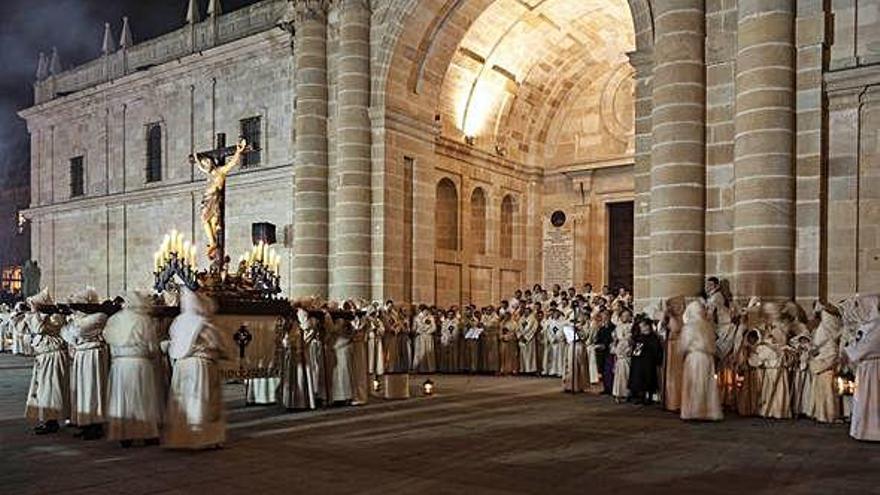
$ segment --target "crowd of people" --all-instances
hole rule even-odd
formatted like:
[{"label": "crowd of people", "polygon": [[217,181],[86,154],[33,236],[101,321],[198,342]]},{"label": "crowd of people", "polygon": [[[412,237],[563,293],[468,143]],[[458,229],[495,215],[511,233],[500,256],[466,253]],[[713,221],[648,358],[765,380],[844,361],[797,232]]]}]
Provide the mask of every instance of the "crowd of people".
[{"label": "crowd of people", "polygon": [[[247,380],[266,388],[287,409],[310,409],[323,405],[361,405],[370,401],[374,389],[371,379],[399,374],[466,373],[533,376],[560,379],[563,391],[605,393],[618,402],[657,403],[686,420],[719,421],[725,413],[781,419],[804,417],[830,424],[851,416],[850,434],[859,440],[880,440],[880,296],[857,296],[835,305],[818,303],[807,312],[794,302],[762,302],[754,298],[740,308],[715,277],[707,280],[705,294],[687,300],[684,296],[658,301],[635,314],[631,293],[623,289],[594,291],[589,283],[578,289],[534,285],[495,305],[440,308],[432,306],[359,301],[329,302],[314,298],[292,302],[292,317],[285,328],[277,361],[278,377]],[[130,447],[135,441],[178,448],[201,448],[222,445],[226,438],[220,363],[236,354],[230,337],[216,325],[217,304],[206,296],[182,289],[179,316],[171,320],[154,317],[155,296],[131,291],[121,297],[121,310],[112,314],[44,314],[39,309],[53,304],[45,290],[0,317],[0,349],[36,357],[25,413],[39,433],[54,433],[65,421],[78,426],[83,439],[108,438]],[[96,293],[82,297],[95,301]]]}]

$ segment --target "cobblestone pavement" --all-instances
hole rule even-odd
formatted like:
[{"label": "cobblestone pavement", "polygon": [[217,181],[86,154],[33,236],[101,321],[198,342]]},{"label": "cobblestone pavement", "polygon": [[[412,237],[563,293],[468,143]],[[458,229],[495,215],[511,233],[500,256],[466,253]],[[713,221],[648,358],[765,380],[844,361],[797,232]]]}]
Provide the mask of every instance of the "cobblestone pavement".
[{"label": "cobblestone pavement", "polygon": [[154,447],[124,449],[107,441],[87,442],[74,438],[69,428],[53,436],[30,435],[22,418],[30,361],[0,354],[0,494],[57,493],[194,493],[215,495],[228,493],[397,494],[454,494],[735,493],[739,494],[880,493],[880,446],[850,440],[844,425],[820,426],[808,421],[772,421],[731,417],[721,423],[685,423],[657,408],[615,404],[606,397],[561,394],[556,379],[436,376],[437,395],[398,402],[375,402],[359,408],[341,408],[289,414],[272,407],[243,407],[240,387],[227,388],[230,428],[227,448],[215,452],[173,452]]}]

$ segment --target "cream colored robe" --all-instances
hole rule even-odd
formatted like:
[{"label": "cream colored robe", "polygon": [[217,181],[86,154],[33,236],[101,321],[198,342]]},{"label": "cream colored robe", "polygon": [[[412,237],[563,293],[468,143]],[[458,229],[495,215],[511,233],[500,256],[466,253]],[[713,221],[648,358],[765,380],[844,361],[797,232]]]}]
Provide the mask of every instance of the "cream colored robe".
[{"label": "cream colored robe", "polygon": [[110,348],[111,360],[109,379],[108,422],[108,439],[113,440],[126,440],[158,438],[164,407],[164,398],[160,394],[163,389],[155,362],[159,352],[159,342],[156,331],[157,321],[148,315],[149,308],[143,300],[127,299],[123,310],[110,317],[104,331],[104,339]]},{"label": "cream colored robe", "polygon": [[820,423],[831,423],[837,421],[840,417],[840,402],[836,387],[835,373],[838,362],[839,341],[842,328],[840,318],[826,311],[822,311],[820,323],[814,334],[813,341],[814,354],[809,363],[812,390],[810,406],[808,415]]},{"label": "cream colored robe", "polygon": [[629,395],[628,382],[630,373],[631,353],[631,344],[628,333],[626,337],[618,338],[614,345],[612,352],[615,356],[614,371],[614,378],[612,390],[612,395],[619,399],[626,399]]},{"label": "cream colored robe", "polygon": [[333,402],[353,401],[354,397],[354,392],[352,388],[354,368],[353,363],[352,329],[350,323],[343,319],[338,319],[332,323],[333,329],[329,336],[332,350],[332,361],[328,361],[331,377],[331,397]]},{"label": "cream colored robe", "polygon": [[49,322],[48,318],[38,313],[30,313],[27,326],[31,329],[32,337],[31,341],[35,355],[33,370],[26,406],[25,416],[29,421],[36,422],[56,421],[62,422],[70,416],[69,370],[70,362],[66,344],[59,334],[59,327]]},{"label": "cream colored robe", "polygon": [[[576,342],[572,343],[565,342],[563,360],[563,373],[562,378],[563,386],[563,390],[569,392],[585,392],[589,389],[590,381],[590,375],[588,358],[587,353],[589,335],[584,331],[582,327],[576,327],[575,331],[577,336]],[[564,321],[563,327],[571,324]]]},{"label": "cream colored robe", "polygon": [[856,439],[866,441],[880,441],[880,319],[875,319],[862,324],[859,329],[860,337],[845,348],[848,359],[856,366],[856,391],[854,396],[850,430],[850,435]]},{"label": "cream colored robe", "polygon": [[690,304],[686,311],[680,344],[685,357],[682,371],[681,420],[722,420],[723,416],[718,388],[714,377],[715,339],[715,332],[710,322],[701,317],[699,307],[702,303],[695,301]]},{"label": "cream colored robe", "polygon": [[383,345],[385,329],[383,320],[377,315],[368,316],[368,332],[367,336],[368,354],[368,369],[370,374],[376,376],[384,375],[384,352]]},{"label": "cream colored robe", "polygon": [[763,369],[762,375],[761,404],[759,416],[778,419],[787,419],[792,417],[790,375],[787,369],[783,367],[784,351],[782,347],[771,342],[765,341],[757,345],[749,361],[750,365]]},{"label": "cream colored robe", "polygon": [[70,348],[74,349],[73,364],[71,368],[71,421],[79,426],[105,423],[107,414],[110,358],[110,351],[103,339],[102,334],[108,318],[102,312],[76,318],[62,329],[62,335]]},{"label": "cream colored robe", "polygon": [[422,312],[416,316],[414,323],[414,336],[413,349],[412,370],[417,373],[434,373],[436,370],[436,358],[434,346],[434,335],[436,331],[436,323],[434,318],[429,312]]},{"label": "cream colored robe", "polygon": [[210,299],[185,290],[181,296],[182,314],[175,319],[170,330],[171,343],[168,354],[174,362],[163,433],[163,445],[168,448],[202,449],[222,445],[226,438],[226,424],[222,385],[218,362],[232,357],[234,353],[230,336],[225,335],[211,320],[217,308]]},{"label": "cream colored robe", "polygon": [[14,355],[34,356],[34,351],[31,342],[31,332],[28,326],[27,321],[29,313],[19,313],[11,317],[12,333],[12,345],[11,350]]},{"label": "cream colored robe", "polygon": [[540,327],[537,319],[534,315],[530,315],[520,325],[518,336],[520,361],[519,372],[529,374],[538,372],[537,361],[537,342],[536,337]]},{"label": "cream colored robe", "polygon": [[484,330],[480,338],[480,346],[481,362],[480,371],[488,373],[498,373],[500,370],[500,327],[501,323],[497,315],[492,314],[488,316],[483,317]]},{"label": "cream colored robe", "polygon": [[460,338],[459,318],[455,317],[450,319],[444,317],[441,322],[440,349],[439,354],[440,358],[439,367],[440,371],[446,373],[456,373],[460,370],[459,353],[460,355],[458,342]]},{"label": "cream colored robe", "polygon": [[[314,372],[316,368],[312,362],[312,353],[308,351],[308,344],[305,339],[305,333],[302,328],[303,323],[298,321],[293,323],[282,343],[284,350],[284,357],[282,365],[281,401],[286,409],[316,409],[315,377]],[[306,326],[310,324],[306,317],[303,321]]]},{"label": "cream colored robe", "polygon": [[809,368],[810,353],[812,349],[811,343],[807,343],[801,342],[799,336],[796,336],[791,339],[790,344],[796,354],[796,359],[792,379],[792,410],[794,418],[800,415],[809,415],[811,411],[812,401],[812,375]]},{"label": "cream colored robe", "polygon": [[557,358],[558,351],[557,332],[561,331],[558,321],[552,318],[548,318],[542,321],[542,327],[541,336],[543,344],[542,361],[541,372],[543,376],[559,376]]},{"label": "cream colored robe", "polygon": [[683,322],[679,316],[671,315],[666,326],[667,330],[665,356],[664,397],[665,408],[670,411],[679,411],[681,407],[682,379],[684,365],[685,353],[680,340],[683,326]]},{"label": "cream colored robe", "polygon": [[518,347],[517,340],[517,331],[519,327],[517,320],[511,318],[502,321],[499,347],[500,361],[500,372],[503,374],[516,374],[519,369]]},{"label": "cream colored robe", "polygon": [[367,327],[369,323],[367,319],[363,318],[356,318],[351,324],[351,378],[352,400],[352,405],[363,405],[369,403],[370,387],[367,341]]},{"label": "cream colored robe", "polygon": [[313,378],[313,383],[315,398],[326,402],[328,400],[329,376],[325,358],[326,351],[325,340],[323,334],[323,330],[319,328],[318,321],[314,318],[308,318],[306,325],[302,327],[308,364]]},{"label": "cream colored robe", "polygon": [[409,332],[409,328],[405,316],[399,313],[396,308],[392,308],[386,311],[385,316],[383,345],[384,357],[384,373],[406,373],[410,371]]}]

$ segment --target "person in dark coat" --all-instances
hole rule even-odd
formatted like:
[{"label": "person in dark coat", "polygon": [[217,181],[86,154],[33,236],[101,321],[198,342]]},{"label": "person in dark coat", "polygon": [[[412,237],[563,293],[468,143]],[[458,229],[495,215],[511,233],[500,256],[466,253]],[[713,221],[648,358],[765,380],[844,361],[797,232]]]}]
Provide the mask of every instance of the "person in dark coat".
[{"label": "person in dark coat", "polygon": [[636,320],[632,337],[632,352],[629,382],[629,388],[631,396],[635,403],[648,405],[652,403],[652,395],[659,390],[658,370],[662,363],[663,351],[659,337],[654,330],[652,320],[641,314]]},{"label": "person in dark coat", "polygon": [[613,342],[615,326],[610,320],[610,316],[607,310],[603,310],[601,314],[601,320],[602,324],[596,335],[596,352],[597,366],[602,376],[603,394],[611,395],[613,386],[613,374],[614,360],[610,353]]}]

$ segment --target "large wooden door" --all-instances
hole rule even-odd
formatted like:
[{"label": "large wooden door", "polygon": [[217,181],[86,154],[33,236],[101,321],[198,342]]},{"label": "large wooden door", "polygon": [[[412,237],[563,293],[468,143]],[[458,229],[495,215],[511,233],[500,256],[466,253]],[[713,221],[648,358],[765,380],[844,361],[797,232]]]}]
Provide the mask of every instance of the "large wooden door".
[{"label": "large wooden door", "polygon": [[631,291],[633,286],[634,238],[634,202],[629,202],[607,204],[609,228],[608,256],[609,284],[613,291],[622,286]]}]

